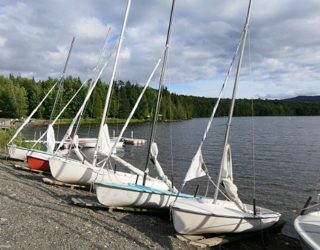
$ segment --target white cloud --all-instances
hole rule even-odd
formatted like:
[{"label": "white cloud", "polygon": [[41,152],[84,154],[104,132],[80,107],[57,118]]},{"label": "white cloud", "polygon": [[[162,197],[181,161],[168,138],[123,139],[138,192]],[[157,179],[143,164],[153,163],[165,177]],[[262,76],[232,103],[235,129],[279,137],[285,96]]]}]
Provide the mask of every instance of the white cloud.
[{"label": "white cloud", "polygon": [[121,50],[120,55],[120,60],[127,61],[129,61],[131,58],[131,53],[130,48],[126,47],[125,47]]},{"label": "white cloud", "polygon": [[[100,54],[108,27],[112,27],[113,33],[108,52],[112,50],[121,28],[126,2],[106,0],[83,1],[69,0],[71,1],[2,0],[0,10],[0,73],[5,74],[12,73],[33,76],[37,79],[58,75],[62,70],[72,36],[77,36],[67,72],[85,79],[96,64]],[[246,49],[239,92],[240,97],[264,96],[271,97],[294,95],[310,91],[315,94],[320,94],[320,71],[317,66],[320,62],[320,37],[317,33],[317,29],[320,25],[320,2],[316,0],[309,0],[305,3],[292,0],[262,0],[253,2],[250,36],[250,63],[248,49]],[[169,54],[168,73],[172,88],[175,92],[188,94],[213,96],[217,94],[239,39],[247,8],[248,1],[236,1],[228,2],[213,0],[186,0],[177,2]],[[138,0],[132,3],[117,75],[121,79],[136,82],[145,82],[161,53],[164,46],[171,1],[154,0],[156,1]],[[103,79],[108,81],[111,67],[103,75]]]},{"label": "white cloud", "polygon": [[0,37],[0,47],[4,47],[5,43],[6,45],[7,39],[6,38]]},{"label": "white cloud", "polygon": [[102,23],[101,22],[101,21],[94,17],[83,17],[78,19],[77,19],[72,23],[70,28],[70,32],[75,34],[75,36],[81,39],[102,39],[107,32],[107,26]]}]

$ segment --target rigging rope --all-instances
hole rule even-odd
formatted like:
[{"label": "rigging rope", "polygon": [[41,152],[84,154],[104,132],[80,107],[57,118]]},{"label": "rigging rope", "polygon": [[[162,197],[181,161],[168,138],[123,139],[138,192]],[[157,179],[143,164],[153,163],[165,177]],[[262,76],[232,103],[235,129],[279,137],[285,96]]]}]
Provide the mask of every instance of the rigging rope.
[{"label": "rigging rope", "polygon": [[[255,156],[255,129],[254,114],[255,116],[254,109],[254,100],[252,96],[251,101],[251,116],[252,142],[252,158],[253,184],[253,198],[255,201],[256,197],[256,175]],[[249,79],[252,85],[252,77],[251,79],[252,73],[252,69],[251,50],[251,36],[250,27],[248,30],[248,50],[249,70]]]},{"label": "rigging rope", "polygon": [[58,101],[59,102],[63,89],[64,75],[64,73],[59,81],[59,84],[58,89],[55,100],[53,106],[50,117],[49,122],[51,123],[54,116],[54,115],[56,109]]},{"label": "rigging rope", "polygon": [[164,79],[165,75],[167,59],[169,50],[169,45],[172,29],[172,25],[175,7],[175,0],[172,0],[172,4],[170,14],[169,22],[166,39],[165,47],[163,57],[162,69],[161,70],[159,82],[158,96],[156,106],[155,112],[152,125],[151,131],[151,135],[150,137],[147,158],[146,156],[145,172],[143,180],[143,185],[145,185],[146,178],[148,174],[149,170],[148,166],[150,158],[151,151],[152,145],[153,145],[156,132],[156,130],[160,108],[160,104],[163,86]]},{"label": "rigging rope", "polygon": [[[225,77],[218,96],[217,100],[215,104],[205,131],[202,138],[199,146],[197,152],[202,149],[203,144],[211,127],[212,122],[215,115],[221,99],[223,95],[224,91],[225,88],[229,79],[230,74],[239,51],[240,46],[242,43],[243,38],[244,34],[244,30],[241,35],[240,39],[238,43],[234,54]],[[217,191],[218,192],[222,193],[225,197],[227,197],[221,190],[218,185],[215,184],[212,179],[209,173],[207,167],[206,169],[206,177],[207,175],[209,181],[213,184]],[[179,192],[183,192],[182,191],[185,185],[185,183],[183,183]]]},{"label": "rigging rope", "polygon": [[[57,132],[55,136],[57,138],[61,137],[60,136],[60,124],[59,122],[57,128]],[[61,95],[59,104],[58,107],[59,105],[59,110],[62,110],[61,106],[62,107],[63,100],[62,96],[63,98],[63,95]],[[62,87],[62,93],[63,91],[63,85]]]},{"label": "rigging rope", "polygon": [[75,37],[73,37],[68,53],[66,62],[65,63],[64,68],[59,81],[59,85],[58,90],[53,107],[51,112],[50,119],[50,124],[52,120],[54,115],[57,103],[63,91],[63,84],[67,67],[68,65],[71,53],[75,39]]},{"label": "rigging rope", "polygon": [[[107,43],[108,39],[107,38],[101,54],[99,58],[98,63],[93,70],[93,75],[92,80],[88,89],[84,102],[78,112],[76,116],[69,127],[69,128],[66,133],[58,148],[59,149],[67,138],[69,136],[71,136],[72,132],[74,126],[77,121],[79,122],[82,116],[88,101],[91,96],[94,89],[102,73],[105,68],[109,63],[109,59],[110,59],[114,51],[112,49],[111,51],[103,65],[99,65],[103,62],[103,55],[104,55],[107,48]],[[71,149],[73,144],[73,140],[71,140],[70,145],[70,149]],[[70,154],[71,150],[70,150],[67,159]],[[68,135],[69,131],[71,133]],[[115,45],[116,47],[116,42]],[[75,132],[74,135],[76,134]]]},{"label": "rigging rope", "polygon": [[[173,166],[173,141],[172,120],[173,115],[172,112],[172,105],[171,92],[169,92],[169,126],[169,130],[170,144],[170,148],[171,170],[171,180],[172,186],[174,186],[173,173],[174,173]],[[171,86],[171,76],[169,82],[168,80],[169,90]],[[170,65],[170,60],[169,63]]]}]

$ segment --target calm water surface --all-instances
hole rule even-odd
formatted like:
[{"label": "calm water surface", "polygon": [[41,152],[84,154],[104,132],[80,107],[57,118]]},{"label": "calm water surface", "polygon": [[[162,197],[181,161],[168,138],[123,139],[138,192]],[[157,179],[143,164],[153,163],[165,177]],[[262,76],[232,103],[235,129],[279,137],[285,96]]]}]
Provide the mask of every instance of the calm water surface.
[{"label": "calm water surface", "polygon": [[[320,117],[253,117],[234,117],[229,140],[232,148],[234,178],[239,190],[239,197],[246,202],[251,203],[255,189],[257,205],[266,207],[282,213],[292,219],[304,204],[308,196],[315,194],[315,185],[319,183],[320,177]],[[159,161],[168,176],[173,178],[175,185],[179,188],[190,163],[198,147],[208,120],[207,118],[202,118],[179,122],[163,123],[158,124],[156,140],[159,150]],[[223,139],[227,118],[216,118],[203,147],[204,159],[214,180],[217,179],[222,153]],[[122,157],[143,170],[146,162],[147,144],[143,146],[127,146],[119,153]],[[141,138],[148,139],[150,132],[150,124],[131,125],[127,130],[126,137],[130,137],[132,131],[135,138]],[[189,182],[184,190],[193,193],[197,184],[200,184],[199,193],[204,194],[207,186],[207,178],[201,178]],[[97,137],[98,129],[97,125],[81,126],[79,134],[84,137]],[[36,127],[30,126],[23,131],[26,137],[31,138],[35,137],[35,131],[44,131],[45,127]],[[109,125],[110,135],[118,133],[123,125]],[[67,126],[61,126],[55,132],[61,137]],[[213,194],[213,186],[211,185],[209,191]]]}]

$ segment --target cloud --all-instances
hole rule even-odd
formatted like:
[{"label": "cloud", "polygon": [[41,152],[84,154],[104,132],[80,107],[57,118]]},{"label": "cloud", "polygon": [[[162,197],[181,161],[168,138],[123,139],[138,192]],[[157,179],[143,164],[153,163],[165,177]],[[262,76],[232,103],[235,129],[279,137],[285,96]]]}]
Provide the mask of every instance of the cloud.
[{"label": "cloud", "polygon": [[[112,28],[107,54],[114,54],[114,47],[121,29],[126,1],[97,0],[93,1],[59,0],[38,1],[34,0],[1,0],[0,8],[0,74],[20,74],[38,79],[59,75],[63,68],[72,37],[77,36],[67,73],[85,79],[90,75],[100,56],[108,27]],[[317,66],[320,62],[320,38],[316,31],[320,24],[320,2],[316,0],[309,0],[305,3],[289,0],[262,0],[253,2],[249,39],[246,48],[239,88],[239,97],[286,97],[305,93],[320,94],[320,71]],[[217,96],[223,80],[240,37],[247,9],[247,1],[234,1],[230,2],[201,0],[176,1],[176,6],[169,55],[167,75],[166,79],[173,91],[179,93],[206,96]],[[138,0],[133,1],[120,57],[117,78],[141,83],[145,82],[163,51],[168,23],[171,1],[156,1]],[[109,82],[112,62],[101,78]],[[227,97],[232,90],[229,87]]]},{"label": "cloud", "polygon": [[4,47],[7,41],[7,39],[6,38],[0,37],[0,47]]},{"label": "cloud", "polygon": [[75,36],[79,38],[80,39],[88,39],[93,40],[98,39],[102,39],[105,33],[106,35],[107,31],[107,26],[104,25],[101,21],[94,17],[83,17],[81,18],[76,20],[71,24],[70,31],[71,33],[74,32]]}]

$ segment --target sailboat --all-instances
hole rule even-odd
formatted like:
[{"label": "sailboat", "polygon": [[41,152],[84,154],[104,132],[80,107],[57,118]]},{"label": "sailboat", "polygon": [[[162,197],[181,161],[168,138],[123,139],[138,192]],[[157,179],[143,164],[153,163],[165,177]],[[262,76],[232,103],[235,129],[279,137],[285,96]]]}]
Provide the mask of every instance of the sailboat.
[{"label": "sailboat", "polygon": [[[75,150],[72,145],[73,141],[71,137],[71,133],[65,135],[62,141],[58,142],[59,146],[55,149],[55,145],[57,144],[53,127],[58,120],[80,91],[86,84],[89,84],[87,94],[84,101],[76,115],[70,125],[69,130],[71,130],[81,114],[83,113],[84,108],[87,103],[96,84],[103,70],[107,66],[108,60],[102,66],[102,59],[106,51],[108,38],[110,32],[109,28],[107,35],[106,41],[102,49],[102,52],[96,66],[93,70],[93,75],[84,81],[55,118],[52,122],[50,118],[50,123],[47,130],[42,134],[27,153],[27,162],[30,169],[45,171],[50,172],[49,164],[49,160],[54,154],[58,156],[63,157],[67,155],[71,150]],[[35,149],[35,146],[42,141],[46,135],[47,139],[47,151]],[[77,138],[76,146],[78,147],[85,142],[86,143],[93,141],[97,142],[96,138]],[[67,146],[69,150],[62,148]]]},{"label": "sailboat", "polygon": [[[172,3],[166,41],[163,57],[162,68],[160,76],[159,85],[158,96],[152,125],[147,158],[142,180],[137,179],[136,182],[126,183],[105,182],[97,181],[95,183],[95,187],[98,201],[104,205],[110,207],[123,207],[128,206],[132,207],[155,208],[169,208],[170,204],[175,200],[178,192],[176,188],[172,184],[172,183],[165,174],[157,158],[158,154],[158,147],[155,141],[155,130],[160,108],[161,90],[162,91],[165,72],[171,32],[172,23],[175,4],[175,0],[173,0]],[[153,163],[162,183],[166,185],[161,188],[151,186],[147,181],[149,170],[148,165],[150,160]],[[192,197],[191,195],[185,194],[180,194],[179,198],[183,199]]]},{"label": "sailboat", "polygon": [[[102,117],[98,136],[98,140],[95,149],[92,163],[84,157],[82,157],[81,161],[72,159],[69,157],[63,157],[55,156],[49,159],[50,169],[52,176],[57,180],[68,183],[74,183],[88,185],[92,184],[95,181],[107,181],[117,183],[133,183],[144,177],[144,172],[114,154],[114,150],[122,135],[119,135],[115,143],[112,144],[105,140],[104,134],[107,133],[107,127],[105,123],[112,89],[117,67],[119,55],[121,48],[125,29],[131,4],[131,0],[128,0],[127,6],[122,27],[112,72]],[[111,155],[112,160],[113,160],[125,167],[130,171],[130,173],[122,172],[113,170],[110,161],[98,162],[98,155]],[[147,185],[158,188],[163,188],[167,186],[160,180],[147,176],[145,178]],[[150,76],[146,84],[147,86],[149,84],[160,62],[158,62]],[[81,156],[81,151],[76,151],[80,160]],[[66,136],[71,135],[71,131],[68,130]],[[72,139],[76,142],[76,136]]]},{"label": "sailboat", "polygon": [[[232,164],[231,147],[228,141],[235,101],[238,81],[240,73],[241,64],[247,35],[251,9],[252,0],[249,0],[248,10],[246,20],[239,45],[241,44],[239,57],[233,89],[232,98],[224,141],[224,147],[217,184],[214,183],[204,162],[201,151],[202,146],[210,127],[216,111],[217,106],[220,101],[222,90],[220,94],[211,116],[208,125],[197,152],[194,157],[184,180],[181,190],[182,190],[186,182],[202,176],[207,176],[209,180],[216,188],[213,200],[200,198],[178,199],[173,203],[171,209],[174,227],[177,232],[183,234],[197,234],[220,233],[237,233],[261,230],[271,226],[277,222],[281,216],[279,213],[260,207],[256,207],[254,198],[253,205],[243,204],[238,195],[238,189],[233,180],[233,171]],[[217,200],[219,191],[223,194],[226,200]],[[220,188],[220,183],[223,183],[225,194]],[[226,80],[231,70],[229,69]]]},{"label": "sailboat", "polygon": [[65,76],[65,74],[73,46],[75,38],[76,37],[73,37],[67,57],[62,74],[61,75],[59,81],[58,81],[54,84],[43,98],[38,105],[30,114],[25,120],[23,124],[21,125],[13,136],[10,140],[7,145],[7,150],[9,154],[9,157],[13,159],[25,161],[26,160],[26,156],[29,149],[24,147],[17,146],[14,142],[14,141],[20,133],[25,126],[29,123],[31,119],[41,106],[43,103],[55,88],[55,87],[59,86],[58,94]]},{"label": "sailboat", "polygon": [[[109,28],[107,34],[103,48],[99,58],[97,64],[92,71],[92,75],[84,81],[55,118],[52,122],[51,119],[47,129],[34,144],[31,149],[27,153],[27,161],[29,168],[37,170],[50,171],[49,164],[49,160],[54,154],[58,156],[63,157],[70,153],[71,150],[76,152],[76,155],[83,157],[79,152],[79,148],[86,148],[95,147],[97,142],[97,138],[88,138],[78,137],[76,142],[71,138],[71,134],[70,132],[78,119],[78,128],[80,120],[79,118],[83,113],[83,111],[88,102],[93,90],[95,87],[101,74],[109,62],[112,53],[111,51],[106,61],[103,65],[103,59],[106,53],[111,28]],[[55,136],[53,128],[55,124],[83,87],[88,84],[89,85],[88,89],[87,94],[78,112],[71,123],[69,128],[66,134],[63,139],[59,142],[55,140]],[[46,135],[47,137],[47,151],[35,149],[35,146],[41,142]],[[106,129],[104,135],[105,142],[112,143],[116,140],[114,138],[110,138],[108,129]],[[119,142],[116,146],[116,148],[121,148],[124,144]],[[55,144],[59,144],[59,146],[55,149]]]},{"label": "sailboat", "polygon": [[[319,201],[314,204],[310,205],[312,198],[313,197],[309,197],[304,207],[299,216],[295,219],[294,223],[294,227],[300,238],[301,246],[302,244],[303,249],[320,249],[320,209],[319,211],[320,206],[319,197],[320,199],[320,194],[318,194],[318,200]],[[306,213],[307,210],[313,210],[312,212]]]},{"label": "sailboat", "polygon": [[[46,132],[42,134],[34,144],[31,149],[28,150],[26,155],[27,163],[30,169],[37,170],[46,171],[50,171],[49,166],[49,158],[53,156],[54,149],[56,144],[54,131],[53,126],[57,121],[65,110],[77,95],[84,86],[86,85],[87,81],[85,81],[71,98],[65,106],[60,112],[57,116],[48,126],[48,128]],[[40,143],[44,136],[47,136],[47,141],[46,148],[47,146],[47,151],[35,149],[34,147],[39,143]],[[68,150],[66,149],[58,149],[56,152],[57,155],[63,156],[67,154]]]}]

